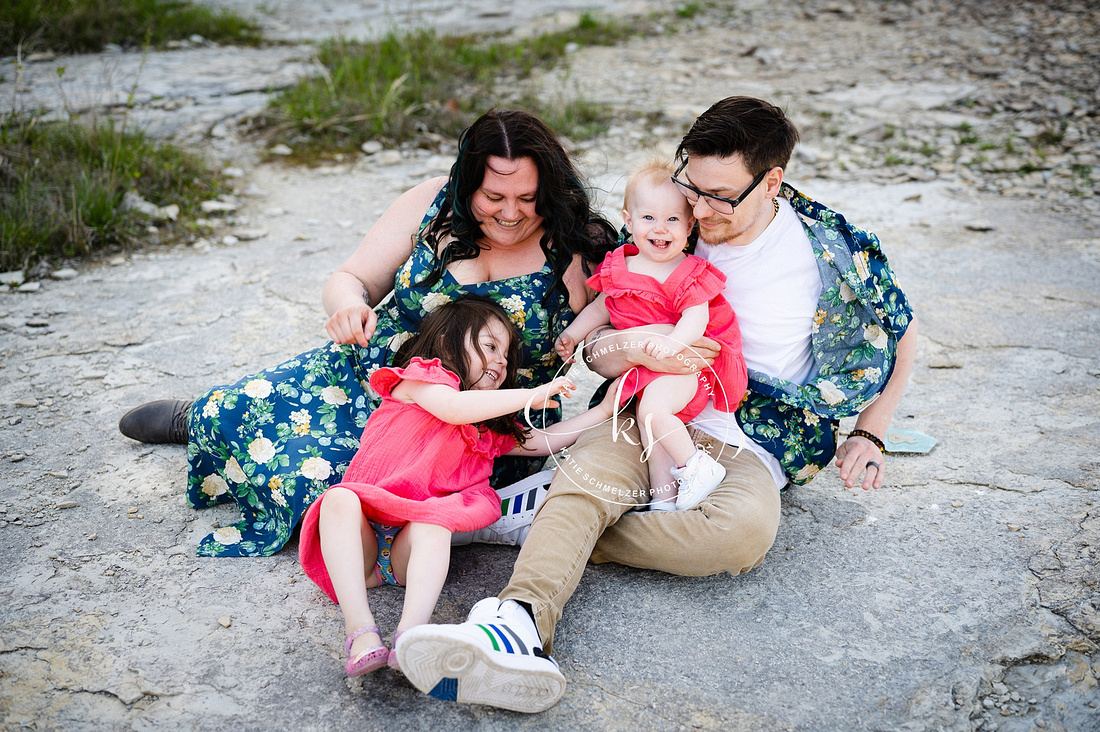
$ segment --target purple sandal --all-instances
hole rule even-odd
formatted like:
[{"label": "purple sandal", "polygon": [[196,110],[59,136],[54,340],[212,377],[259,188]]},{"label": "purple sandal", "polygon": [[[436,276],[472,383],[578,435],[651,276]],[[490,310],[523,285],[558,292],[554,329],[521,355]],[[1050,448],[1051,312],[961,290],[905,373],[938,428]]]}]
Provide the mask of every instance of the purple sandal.
[{"label": "purple sandal", "polygon": [[359,637],[368,633],[380,633],[377,625],[364,626],[352,632],[346,639],[345,652],[349,655],[345,665],[345,672],[348,677],[356,677],[376,670],[386,665],[389,657],[389,651],[382,645],[374,646],[354,658],[350,655],[353,642]]}]

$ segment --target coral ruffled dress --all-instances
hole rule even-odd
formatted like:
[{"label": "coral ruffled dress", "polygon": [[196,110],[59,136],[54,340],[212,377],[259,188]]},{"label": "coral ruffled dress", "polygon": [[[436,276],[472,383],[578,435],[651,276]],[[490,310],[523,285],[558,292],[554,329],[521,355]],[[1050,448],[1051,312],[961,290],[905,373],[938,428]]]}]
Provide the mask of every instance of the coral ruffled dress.
[{"label": "coral ruffled dress", "polygon": [[[699,387],[694,398],[677,416],[686,423],[699,414],[711,398],[719,411],[733,412],[743,397],[747,386],[747,371],[742,352],[740,331],[734,311],[722,294],[726,281],[726,275],[704,259],[689,255],[663,283],[648,275],[630,272],[626,257],[640,254],[637,246],[628,242],[608,254],[595,273],[587,282],[592,289],[608,294],[605,303],[613,326],[618,329],[657,324],[676,324],[685,308],[709,302],[709,322],[704,335],[722,344],[721,351],[714,364],[699,374]],[[648,384],[664,374],[638,366],[624,382],[622,404],[632,397],[641,393]],[[593,352],[598,354],[600,349],[597,343]]]},{"label": "coral ruffled dress", "polygon": [[[444,385],[459,390],[459,377],[442,367],[440,360],[413,358],[406,368],[382,367],[371,376],[370,385],[382,398],[381,404],[371,415],[364,430],[359,449],[339,486],[353,491],[359,496],[364,514],[370,521],[398,527],[411,522],[435,524],[455,532],[478,531],[501,517],[500,499],[489,483],[494,459],[517,446],[513,437],[479,429],[471,424],[448,424],[416,404],[403,403],[390,395],[402,379]],[[318,522],[324,495],[308,509],[303,521],[298,556],[307,575],[333,597],[332,586],[321,554]]]}]

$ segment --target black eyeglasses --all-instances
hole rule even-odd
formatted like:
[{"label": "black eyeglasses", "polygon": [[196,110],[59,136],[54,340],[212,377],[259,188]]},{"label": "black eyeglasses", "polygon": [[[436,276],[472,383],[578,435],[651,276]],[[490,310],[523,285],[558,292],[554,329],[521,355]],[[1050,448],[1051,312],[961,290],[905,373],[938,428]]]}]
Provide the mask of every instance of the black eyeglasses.
[{"label": "black eyeglasses", "polygon": [[765,170],[758,174],[742,194],[735,199],[729,199],[706,193],[683,181],[678,178],[688,163],[686,158],[680,165],[672,176],[672,180],[681,190],[684,195],[691,204],[695,204],[700,197],[704,198],[708,206],[717,213],[726,214],[731,214],[760,183],[770,170]]}]

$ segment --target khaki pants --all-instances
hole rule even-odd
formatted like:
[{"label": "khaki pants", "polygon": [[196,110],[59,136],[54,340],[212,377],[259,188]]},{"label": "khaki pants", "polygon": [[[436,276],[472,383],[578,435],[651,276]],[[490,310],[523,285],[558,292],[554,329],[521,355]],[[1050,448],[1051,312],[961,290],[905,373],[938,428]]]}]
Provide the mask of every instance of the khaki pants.
[{"label": "khaki pants", "polygon": [[728,469],[725,479],[701,505],[689,511],[626,513],[635,505],[648,502],[649,478],[646,464],[642,462],[637,428],[614,440],[610,430],[602,427],[586,431],[560,461],[550,490],[539,510],[515,565],[510,582],[498,597],[528,603],[534,611],[537,627],[548,654],[552,648],[554,631],[565,604],[578,586],[587,561],[610,562],[685,576],[702,576],[728,572],[736,575],[759,565],[776,537],[780,513],[780,496],[771,473],[753,453],[725,445],[699,430],[688,427],[694,440]]}]

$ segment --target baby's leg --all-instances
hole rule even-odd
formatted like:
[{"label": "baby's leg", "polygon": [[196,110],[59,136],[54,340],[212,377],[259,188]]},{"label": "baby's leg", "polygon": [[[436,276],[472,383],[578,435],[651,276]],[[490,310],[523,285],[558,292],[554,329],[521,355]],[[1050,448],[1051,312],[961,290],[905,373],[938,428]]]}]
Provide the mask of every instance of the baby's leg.
[{"label": "baby's leg", "polygon": [[402,615],[397,627],[398,631],[429,622],[448,572],[451,543],[451,531],[438,525],[419,523],[410,523],[395,538],[391,558],[396,579],[406,586]]},{"label": "baby's leg", "polygon": [[[379,584],[374,572],[377,555],[377,544],[374,532],[363,513],[358,495],[348,489],[337,486],[327,491],[320,506],[319,527],[321,552],[345,621],[345,634],[350,636],[352,632],[362,627],[376,625],[368,603],[366,590]],[[381,637],[375,633],[365,633],[354,640],[351,651],[353,657],[375,646],[381,645]]]},{"label": "baby's leg", "polygon": [[650,475],[651,495],[651,506],[660,509],[673,510],[678,486],[671,475],[671,468],[683,466],[695,451],[695,447],[684,425],[676,415],[692,400],[698,388],[697,378],[693,375],[670,375],[660,377],[648,385],[639,400],[636,414],[641,424],[642,439]]},{"label": "baby's leg", "polygon": [[683,422],[676,416],[693,398],[698,388],[698,381],[696,375],[664,375],[647,385],[638,403],[637,415],[643,430],[648,422],[652,432],[652,436],[668,454],[677,466],[683,466],[695,452],[696,448]]},{"label": "baby's leg", "polygon": [[678,483],[672,478],[671,471],[676,465],[659,443],[654,443],[651,448],[647,443],[647,438],[643,429],[642,435],[643,444],[648,450],[646,458],[650,481],[650,494],[649,501],[651,510],[675,510],[675,500],[678,493]]}]

